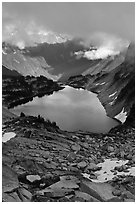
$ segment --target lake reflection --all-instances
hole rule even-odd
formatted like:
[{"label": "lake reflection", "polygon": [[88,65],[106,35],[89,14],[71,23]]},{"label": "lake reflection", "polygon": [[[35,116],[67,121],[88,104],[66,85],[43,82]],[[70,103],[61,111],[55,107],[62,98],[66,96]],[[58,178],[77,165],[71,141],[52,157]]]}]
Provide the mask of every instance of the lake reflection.
[{"label": "lake reflection", "polygon": [[96,94],[86,91],[88,90],[76,89],[75,89],[71,87],[67,86],[62,90],[55,92],[49,96],[45,96],[41,98],[36,97],[33,101],[28,103],[24,105],[18,106],[16,108],[12,109],[12,112],[18,115],[22,112],[23,112],[28,115],[33,115],[37,116],[39,114],[45,118],[46,119],[47,118],[51,120],[52,121],[56,121],[57,125],[63,130],[73,131],[78,130],[85,130],[98,133],[101,132],[108,132],[111,128],[117,126],[118,122],[106,116],[106,113],[104,109],[96,95]]}]

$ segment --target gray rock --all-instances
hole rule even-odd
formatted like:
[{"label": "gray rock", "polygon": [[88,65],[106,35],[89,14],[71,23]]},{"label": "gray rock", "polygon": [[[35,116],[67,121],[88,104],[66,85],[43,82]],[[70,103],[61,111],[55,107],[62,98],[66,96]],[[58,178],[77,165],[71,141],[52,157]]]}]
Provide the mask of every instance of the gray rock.
[{"label": "gray rock", "polygon": [[31,201],[32,197],[32,195],[29,191],[24,188],[19,188],[18,191],[21,195],[22,193],[22,197],[23,196],[29,201],[27,202]]},{"label": "gray rock", "polygon": [[126,154],[126,159],[128,160],[132,160],[132,154],[128,154],[127,156]]},{"label": "gray rock", "polygon": [[132,202],[136,202],[135,201],[134,199],[124,199],[124,202],[130,202],[128,203]]},{"label": "gray rock", "polygon": [[80,170],[76,167],[70,166],[68,168],[69,171],[78,172]]},{"label": "gray rock", "polygon": [[50,155],[49,151],[43,151],[45,152],[41,155],[46,159],[48,159]]},{"label": "gray rock", "polygon": [[77,164],[78,168],[81,168],[82,169],[86,167],[87,165],[88,164],[84,161],[82,161]]},{"label": "gray rock", "polygon": [[85,142],[84,144],[83,142],[83,147],[88,148],[89,148],[89,144]]},{"label": "gray rock", "polygon": [[69,154],[67,158],[69,162],[73,162],[76,158],[76,154],[72,152],[70,153]]},{"label": "gray rock", "polygon": [[115,196],[120,196],[121,194],[121,190],[114,189],[116,190],[112,191],[112,194]]},{"label": "gray rock", "polygon": [[99,200],[98,200],[92,196],[84,192],[79,191],[75,191],[75,197],[77,198],[81,198],[84,200],[82,201],[91,202],[99,202]]},{"label": "gray rock", "polygon": [[73,151],[79,151],[81,148],[79,144],[74,144],[76,145],[72,145],[71,148]]},{"label": "gray rock", "polygon": [[90,163],[87,168],[87,169],[95,171],[101,168],[99,167],[94,163]]},{"label": "gray rock", "polygon": [[132,199],[135,200],[135,197],[131,192],[127,191],[123,191],[122,194],[122,196],[128,199]]},{"label": "gray rock", "polygon": [[61,180],[57,182],[42,190],[37,192],[38,194],[43,195],[46,193],[51,192],[49,193],[59,192],[63,193],[66,191],[62,191],[63,189],[67,191],[67,190],[69,191],[75,189],[79,189],[79,184],[78,186],[79,180],[74,176],[61,176],[60,179]]},{"label": "gray rock", "polygon": [[107,152],[114,152],[114,148],[112,146],[108,146],[107,150],[109,151]]},{"label": "gray rock", "polygon": [[2,200],[5,202],[21,202],[22,201],[19,197],[16,192],[12,192],[14,193],[3,193],[2,196]]},{"label": "gray rock", "polygon": [[[70,189],[62,189],[58,188],[60,189],[53,189],[55,190],[51,189],[44,189],[43,191],[45,196],[53,198],[60,198],[65,196],[71,193],[72,193],[74,194],[74,190]],[[38,195],[42,195],[41,194],[40,190],[39,192],[37,192]]]},{"label": "gray rock", "polygon": [[2,167],[2,188],[3,192],[10,192],[18,188],[19,186],[18,178],[16,173],[9,167],[7,165],[3,164]]},{"label": "gray rock", "polygon": [[112,193],[114,189],[110,184],[106,183],[95,183],[90,181],[84,180],[83,180],[82,184],[83,183],[86,189],[87,186],[90,192],[90,196],[91,195],[95,197],[100,200],[104,201],[104,202],[115,197],[114,196]]}]

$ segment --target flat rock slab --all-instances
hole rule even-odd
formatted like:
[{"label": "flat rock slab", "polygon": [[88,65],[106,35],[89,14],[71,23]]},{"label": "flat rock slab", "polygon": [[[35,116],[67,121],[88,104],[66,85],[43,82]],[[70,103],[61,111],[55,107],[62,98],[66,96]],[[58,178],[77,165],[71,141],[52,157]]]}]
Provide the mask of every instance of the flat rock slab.
[{"label": "flat rock slab", "polygon": [[58,188],[60,189],[45,189],[42,191],[38,191],[37,194],[40,195],[45,195],[47,197],[56,198],[60,198],[73,193],[74,195],[74,190],[72,189],[62,189]]},{"label": "flat rock slab", "polygon": [[84,192],[79,191],[75,191],[75,198],[80,198],[84,201],[83,202],[87,201],[85,202],[100,202],[100,201],[88,194]]},{"label": "flat rock slab", "polygon": [[[43,195],[49,193],[47,192],[52,192],[53,195],[53,192],[59,192],[57,191],[61,192],[61,194],[69,191],[75,189],[79,189],[79,185],[78,184],[80,181],[74,176],[62,176],[61,178],[60,176],[60,181],[55,183],[44,189],[40,191],[38,191],[38,194]],[[61,191],[64,190],[66,191]]]},{"label": "flat rock slab", "polygon": [[18,188],[19,186],[18,178],[16,173],[9,167],[3,163],[2,166],[2,188],[3,192],[12,192],[13,190]]},{"label": "flat rock slab", "polygon": [[91,190],[91,195],[93,192],[93,196],[95,192],[96,197],[97,195],[103,200],[101,201],[106,201],[110,199],[114,198],[114,197],[113,193],[112,193],[114,189],[110,184],[106,183],[96,183],[85,180],[83,180],[82,183]]},{"label": "flat rock slab", "polygon": [[50,189],[62,189],[60,188],[67,189],[78,189],[79,187],[76,183],[76,182],[72,180],[66,181],[68,180],[64,180],[60,181],[54,184],[47,188]]},{"label": "flat rock slab", "polygon": [[2,198],[4,202],[21,202],[22,201],[19,197],[16,192],[12,192],[14,193],[4,193],[2,194]]},{"label": "flat rock slab", "polygon": [[22,202],[30,202],[32,197],[32,195],[29,191],[24,188],[20,188],[16,191],[18,192],[18,196],[19,196]]},{"label": "flat rock slab", "polygon": [[32,197],[32,195],[29,191],[24,188],[19,188],[18,191],[18,193],[21,195],[19,196],[23,195],[21,196],[25,198],[29,201],[27,202],[31,201]]}]

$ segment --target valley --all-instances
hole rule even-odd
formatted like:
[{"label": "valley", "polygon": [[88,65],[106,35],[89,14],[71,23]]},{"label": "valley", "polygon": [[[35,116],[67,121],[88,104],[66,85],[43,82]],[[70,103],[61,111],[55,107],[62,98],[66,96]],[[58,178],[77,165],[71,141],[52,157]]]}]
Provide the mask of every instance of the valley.
[{"label": "valley", "polygon": [[[11,49],[9,56],[4,55],[3,63],[2,92],[3,111],[2,138],[3,186],[3,193],[2,198],[4,202],[135,202],[135,84],[135,66],[133,45],[130,45],[126,53],[113,57],[109,57],[104,60],[92,60],[82,59],[77,62],[74,56],[71,59],[70,55],[64,54],[64,64],[60,67],[61,61],[59,56],[53,60],[52,69],[55,63],[62,71],[67,60],[66,67],[73,65],[73,67],[77,66],[71,77],[71,72],[67,73],[56,81],[46,75],[41,75],[42,65],[37,73],[28,75],[26,71],[19,66],[14,66],[9,64],[5,64],[5,59],[11,56]],[[114,124],[103,132],[101,126],[106,129],[107,123],[104,123],[106,118]],[[33,61],[37,60],[37,51],[35,54],[35,48],[29,48],[33,57]],[[64,112],[63,125],[58,122],[60,112]],[[118,115],[124,113],[124,122],[118,122]],[[49,117],[48,111],[56,116],[57,120]],[[77,72],[78,65],[83,63],[84,69],[80,68]],[[66,128],[65,123],[72,124],[69,129]],[[53,69],[52,75],[61,73],[56,70],[56,74]],[[72,48],[72,52],[77,51],[81,49],[81,45],[78,50]],[[70,113],[72,115],[67,122],[66,119]],[[48,64],[51,57],[46,55]],[[54,51],[58,45],[52,45]],[[77,109],[78,115],[75,113],[75,105]],[[94,110],[98,110],[98,116],[96,120],[97,114]],[[47,102],[51,106],[44,106]],[[47,48],[47,44],[41,46]],[[61,44],[61,51],[64,44]],[[84,124],[89,125],[83,128]],[[104,170],[105,161],[107,164]],[[80,119],[82,123],[77,123]],[[23,63],[23,66],[29,66]],[[28,56],[30,53],[24,54]],[[68,57],[71,61],[67,61]]]}]

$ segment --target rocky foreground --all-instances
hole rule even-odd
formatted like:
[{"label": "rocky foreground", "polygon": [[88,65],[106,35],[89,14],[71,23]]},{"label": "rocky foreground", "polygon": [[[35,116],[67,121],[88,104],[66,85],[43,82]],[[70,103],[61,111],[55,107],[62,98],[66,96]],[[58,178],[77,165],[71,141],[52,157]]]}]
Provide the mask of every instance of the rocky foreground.
[{"label": "rocky foreground", "polygon": [[[121,125],[113,129],[107,134],[97,134],[89,132],[85,132],[81,131],[73,132],[62,131],[57,127],[55,122],[46,121],[39,116],[37,117],[21,115],[20,117],[16,117],[6,121],[3,124],[3,138],[6,133],[14,133],[14,137],[6,142],[3,140],[2,149],[3,159],[2,158],[3,165],[2,171],[3,171],[2,181],[3,189],[3,202],[51,202],[51,201],[58,202],[129,202],[135,202],[135,177],[129,173],[129,170],[135,166],[135,129],[129,126]],[[99,176],[99,172],[104,168],[98,165],[106,160],[106,159],[126,161],[126,163],[122,165],[114,167],[111,171],[114,177],[110,179],[107,174],[107,170],[102,173],[106,176],[104,181],[100,183]]]}]

